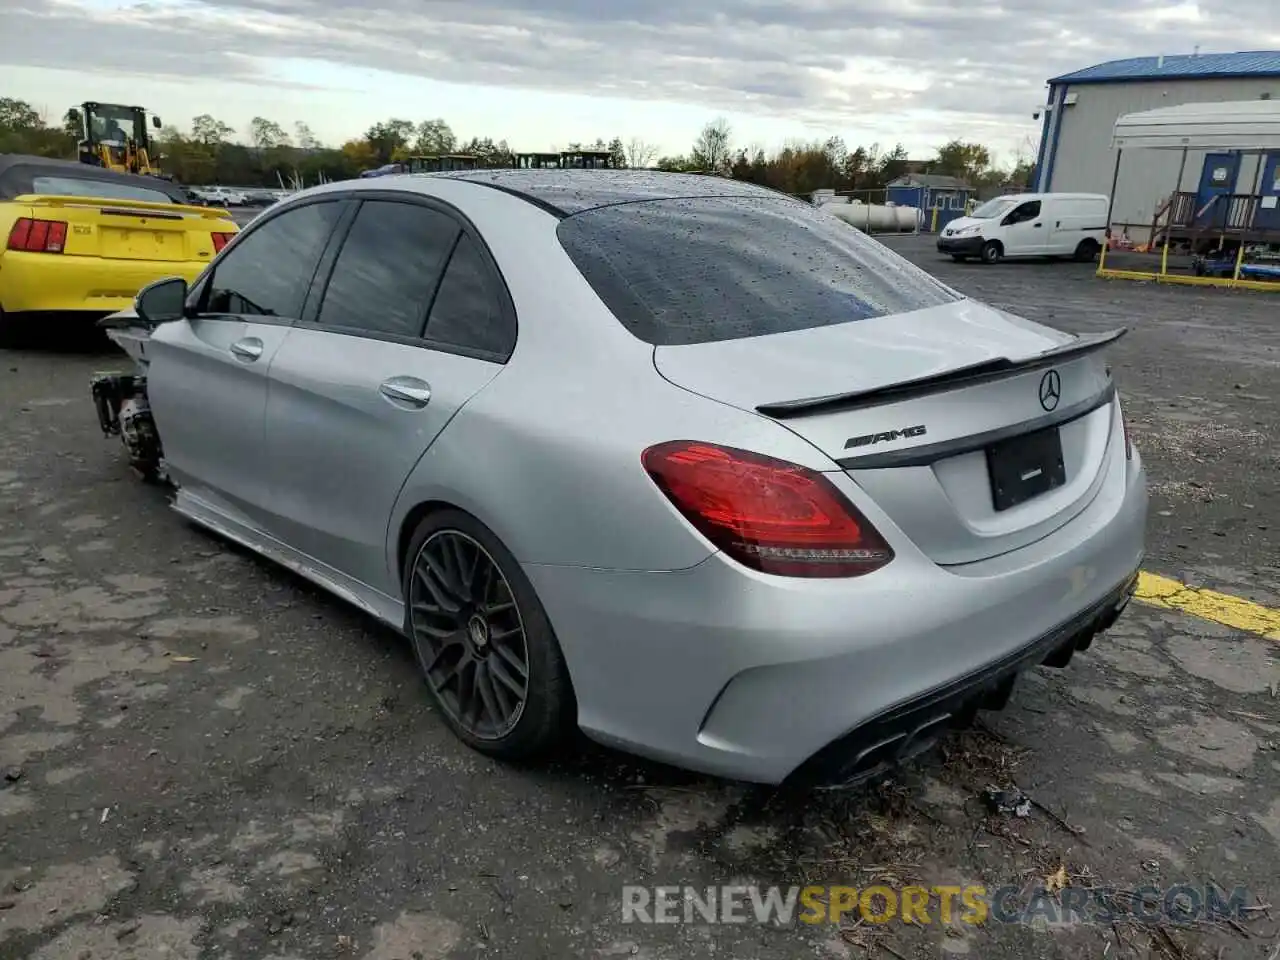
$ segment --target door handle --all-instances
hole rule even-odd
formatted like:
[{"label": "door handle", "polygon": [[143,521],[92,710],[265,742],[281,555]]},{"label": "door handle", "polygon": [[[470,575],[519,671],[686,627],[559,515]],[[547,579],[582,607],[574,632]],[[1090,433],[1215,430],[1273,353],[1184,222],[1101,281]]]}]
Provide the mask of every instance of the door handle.
[{"label": "door handle", "polygon": [[423,408],[428,404],[431,397],[431,390],[429,384],[415,377],[402,376],[390,378],[379,385],[379,392],[386,398],[398,404],[407,404],[416,408]]},{"label": "door handle", "polygon": [[1039,222],[1033,224],[1034,229],[1035,228],[1041,228],[1042,226],[1043,225]]},{"label": "door handle", "polygon": [[263,342],[257,338],[250,337],[242,339],[233,343],[230,348],[231,353],[238,358],[245,361],[251,362],[257,359],[262,355],[264,348]]}]

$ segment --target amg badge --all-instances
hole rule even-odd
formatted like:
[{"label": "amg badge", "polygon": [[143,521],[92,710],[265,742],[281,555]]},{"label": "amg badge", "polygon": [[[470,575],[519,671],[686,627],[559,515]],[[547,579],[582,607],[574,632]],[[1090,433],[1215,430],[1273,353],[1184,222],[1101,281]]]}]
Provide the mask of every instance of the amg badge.
[{"label": "amg badge", "polygon": [[845,449],[861,447],[899,439],[920,437],[926,434],[926,425],[917,425],[900,429],[849,438],[845,444]]}]

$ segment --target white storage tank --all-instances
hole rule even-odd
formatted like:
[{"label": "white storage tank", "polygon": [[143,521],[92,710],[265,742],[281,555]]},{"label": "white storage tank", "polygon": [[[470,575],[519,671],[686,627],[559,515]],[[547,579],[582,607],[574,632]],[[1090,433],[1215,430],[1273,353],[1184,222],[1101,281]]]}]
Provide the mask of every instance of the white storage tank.
[{"label": "white storage tank", "polygon": [[821,208],[865,232],[911,232],[916,230],[919,224],[920,212],[918,208],[893,204],[867,204],[855,199],[848,202],[840,202],[845,198],[837,198],[818,204]]}]

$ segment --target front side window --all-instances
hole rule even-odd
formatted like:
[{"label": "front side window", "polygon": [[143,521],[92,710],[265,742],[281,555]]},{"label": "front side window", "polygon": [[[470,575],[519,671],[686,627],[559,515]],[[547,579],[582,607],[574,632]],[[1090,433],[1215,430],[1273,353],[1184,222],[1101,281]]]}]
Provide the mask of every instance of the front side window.
[{"label": "front side window", "polygon": [[201,309],[201,313],[273,317],[293,320],[299,317],[318,263],[343,208],[341,202],[320,202],[297,207],[269,219],[245,234],[214,266]]},{"label": "front side window", "polygon": [[888,248],[831,215],[804,203],[771,197],[660,199],[594,208],[564,219],[557,229],[560,242],[581,273],[622,324],[642,341],[659,346],[701,343],[802,330],[912,311],[957,301],[958,295]]},{"label": "front side window", "polygon": [[415,338],[422,336],[424,322],[445,261],[460,229],[450,216],[420,204],[374,200],[363,202],[342,247],[329,280],[318,319],[321,325]]},{"label": "front side window", "polygon": [[1030,221],[1040,215],[1041,207],[1040,201],[1029,201],[1017,207],[1008,218],[1010,223],[1018,223]]}]

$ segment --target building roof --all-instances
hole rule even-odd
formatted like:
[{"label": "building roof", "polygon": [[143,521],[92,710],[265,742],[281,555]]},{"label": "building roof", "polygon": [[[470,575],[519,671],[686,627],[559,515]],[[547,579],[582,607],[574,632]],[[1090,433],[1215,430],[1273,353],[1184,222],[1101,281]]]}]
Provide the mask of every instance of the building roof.
[{"label": "building roof", "polygon": [[1280,51],[1245,51],[1247,52],[1152,56],[1110,61],[1050,79],[1051,84],[1070,83],[1074,84],[1156,80],[1163,79],[1196,79],[1233,78],[1249,76],[1268,77],[1280,77]]},{"label": "building roof", "polygon": [[920,173],[909,173],[890,182],[887,186],[922,186],[935,189],[952,189],[967,190],[971,189],[970,185],[962,179],[947,175]]},{"label": "building roof", "polygon": [[1191,103],[1126,114],[1115,121],[1111,146],[1119,148],[1233,150],[1280,150],[1280,100],[1250,100],[1235,102]]}]

